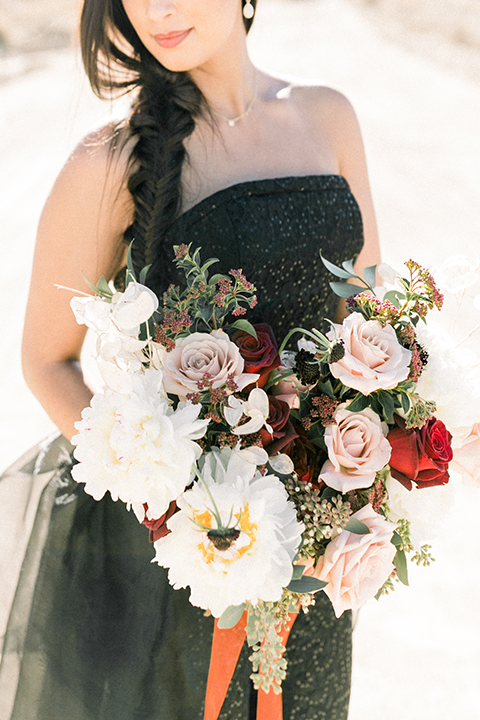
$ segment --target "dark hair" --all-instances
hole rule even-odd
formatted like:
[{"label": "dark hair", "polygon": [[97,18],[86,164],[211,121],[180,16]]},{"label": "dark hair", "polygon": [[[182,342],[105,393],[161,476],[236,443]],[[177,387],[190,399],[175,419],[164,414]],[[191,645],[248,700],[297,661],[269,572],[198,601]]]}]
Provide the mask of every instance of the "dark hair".
[{"label": "dark hair", "polygon": [[[160,64],[144,46],[127,17],[121,0],[84,0],[81,17],[80,36],[83,64],[93,90],[99,97],[110,97],[137,89],[138,92],[128,124],[129,135],[135,139],[130,158],[128,188],[133,197],[135,209],[133,224],[125,232],[125,240],[129,242],[133,239],[132,255],[136,271],[151,263],[150,276],[154,276],[162,261],[158,248],[166,231],[177,215],[181,206],[181,173],[186,154],[184,142],[194,130],[196,118],[208,109],[199,89],[186,73],[170,71]],[[244,19],[246,31],[250,29],[252,20]]]}]

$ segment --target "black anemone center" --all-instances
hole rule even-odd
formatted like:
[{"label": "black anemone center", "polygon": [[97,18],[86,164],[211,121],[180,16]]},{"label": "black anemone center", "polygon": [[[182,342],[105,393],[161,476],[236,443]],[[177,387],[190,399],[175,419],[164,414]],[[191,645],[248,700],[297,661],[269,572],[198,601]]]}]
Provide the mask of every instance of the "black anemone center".
[{"label": "black anemone center", "polygon": [[240,535],[240,530],[233,528],[220,528],[215,529],[208,530],[207,536],[217,550],[223,551],[227,550]]}]

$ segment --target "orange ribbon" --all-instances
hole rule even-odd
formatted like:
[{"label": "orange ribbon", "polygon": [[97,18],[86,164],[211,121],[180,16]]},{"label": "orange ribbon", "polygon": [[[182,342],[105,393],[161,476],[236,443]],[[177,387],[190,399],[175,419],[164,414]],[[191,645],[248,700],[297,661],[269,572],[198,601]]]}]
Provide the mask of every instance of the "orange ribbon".
[{"label": "orange ribbon", "polygon": [[[245,611],[240,620],[233,628],[225,629],[218,628],[218,620],[215,620],[210,663],[206,694],[204,720],[217,720],[227,693],[246,635],[247,611]],[[263,690],[258,690],[257,720],[283,720],[282,693],[275,694],[272,690],[266,694]],[[292,627],[299,612],[291,613],[287,625],[283,626],[279,634],[285,647]]]}]

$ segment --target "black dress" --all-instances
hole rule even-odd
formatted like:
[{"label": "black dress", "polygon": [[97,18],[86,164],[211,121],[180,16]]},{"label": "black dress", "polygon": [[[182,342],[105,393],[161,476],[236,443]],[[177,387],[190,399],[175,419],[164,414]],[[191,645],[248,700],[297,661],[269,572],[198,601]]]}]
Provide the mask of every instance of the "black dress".
[{"label": "black dress", "polygon": [[[52,472],[52,478],[43,492],[17,590],[6,635],[0,677],[2,720],[202,720],[214,620],[189,604],[189,590],[174,591],[168,583],[165,570],[150,563],[153,553],[147,531],[121,503],[113,503],[109,496],[98,503],[84,493],[82,487],[70,479],[69,443],[59,438],[28,457],[20,474]],[[356,256],[364,243],[360,211],[346,181],[336,174],[245,182],[218,192],[198,204],[176,220],[165,242],[164,276],[155,278],[155,291],[160,292],[172,282],[172,245],[183,242],[202,247],[202,259],[214,256],[221,260],[215,271],[242,268],[248,279],[257,285],[259,300],[255,318],[271,324],[279,339],[293,326],[320,327],[325,317],[333,318],[337,301],[328,286],[328,276],[318,255],[320,247],[333,263]],[[351,620],[349,612],[336,620],[327,597],[319,592],[315,606],[296,620],[287,646],[288,674],[284,686],[284,720],[347,720],[351,663]],[[254,718],[255,694],[251,689],[249,651],[244,647],[219,720],[246,720]]]}]

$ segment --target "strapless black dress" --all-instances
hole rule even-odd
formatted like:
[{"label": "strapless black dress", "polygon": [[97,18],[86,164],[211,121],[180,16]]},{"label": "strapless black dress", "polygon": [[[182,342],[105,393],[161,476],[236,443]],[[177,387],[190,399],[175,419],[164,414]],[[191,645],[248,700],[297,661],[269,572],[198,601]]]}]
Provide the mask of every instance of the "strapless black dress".
[{"label": "strapless black dress", "polygon": [[[53,476],[43,492],[12,609],[4,645],[0,674],[1,720],[202,720],[214,620],[189,604],[189,590],[174,591],[168,583],[166,571],[150,562],[153,556],[147,529],[120,503],[113,503],[109,496],[97,503],[70,478],[70,446],[60,437],[14,469],[19,477],[48,472]],[[269,323],[280,339],[292,326],[321,327],[325,317],[334,318],[337,301],[327,284],[329,279],[319,257],[320,248],[333,263],[357,256],[363,244],[361,212],[343,177],[327,175],[263,180],[238,184],[208,197],[176,220],[164,244],[165,262],[160,276],[154,279],[154,289],[159,293],[174,281],[172,245],[183,242],[202,247],[202,258],[219,257],[219,271],[242,268],[248,279],[257,285],[259,300],[254,319]],[[336,620],[327,597],[318,592],[316,605],[295,622],[287,647],[288,675],[283,687],[284,720],[347,720],[351,664],[351,620],[349,612]],[[219,720],[254,720],[256,693],[252,690],[248,647],[244,647]]]}]

